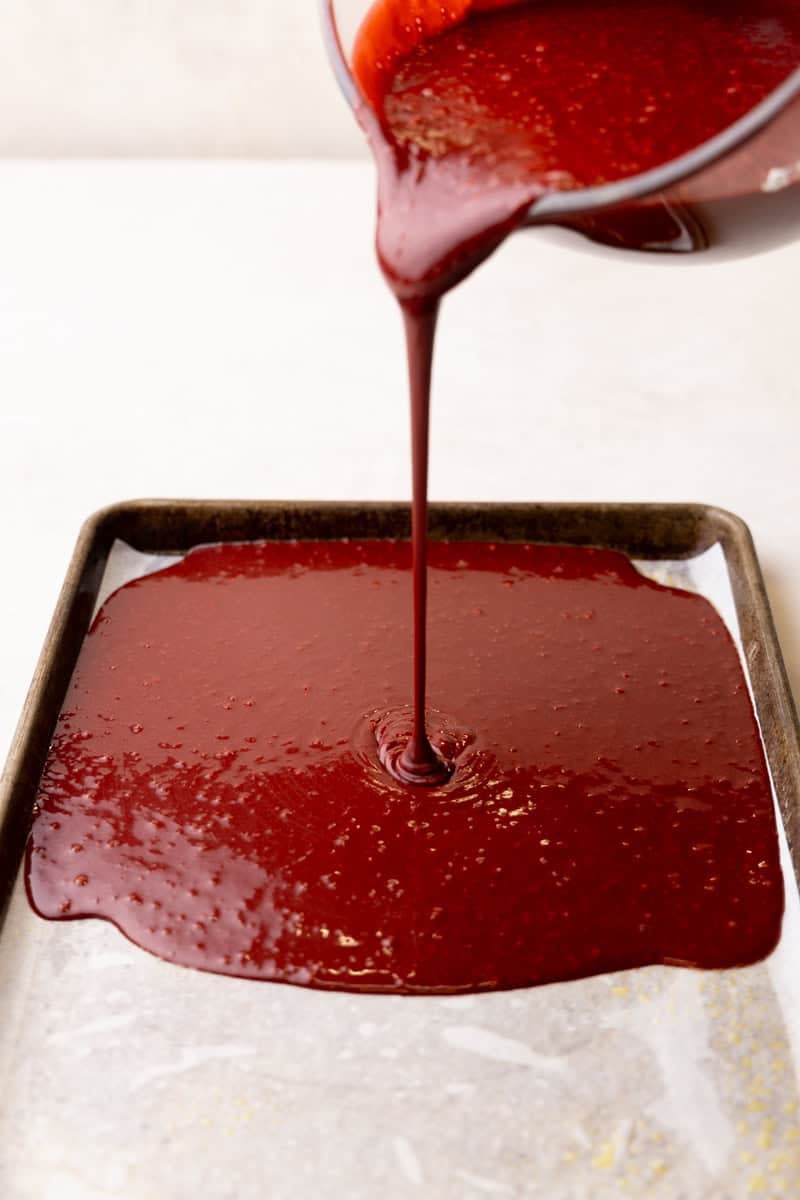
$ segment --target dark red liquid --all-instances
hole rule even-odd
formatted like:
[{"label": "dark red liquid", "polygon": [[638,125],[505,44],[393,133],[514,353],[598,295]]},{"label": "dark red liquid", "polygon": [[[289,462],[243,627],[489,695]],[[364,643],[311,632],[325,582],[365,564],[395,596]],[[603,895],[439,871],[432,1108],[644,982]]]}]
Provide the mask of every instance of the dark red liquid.
[{"label": "dark red liquid", "polygon": [[[445,29],[435,37],[400,17],[412,7],[403,0],[379,0],[362,27],[354,52],[354,70],[372,109],[363,115],[380,168],[379,254],[392,286],[403,296],[442,291],[456,282],[525,216],[530,205],[545,193],[570,191],[625,179],[662,165],[699,146],[749,112],[800,65],[800,2],[796,0],[538,0],[481,14],[466,0],[447,6],[431,4],[427,30]],[[616,243],[645,246],[668,242],[669,215],[651,205],[648,216],[597,214],[588,224],[593,237],[617,227]],[[740,180],[716,179],[720,195],[741,196],[760,188],[769,167],[796,162],[800,139],[797,133],[792,147],[770,147],[775,157],[751,177],[751,161],[736,159]],[[687,215],[688,233],[702,246],[716,235],[699,210]],[[769,221],[770,197],[760,195],[763,220]],[[683,219],[679,204],[672,204],[672,221]]]},{"label": "dark red liquid", "polygon": [[333,988],[423,993],[522,986],[655,962],[721,967],[750,962],[771,950],[781,929],[782,887],[771,796],[761,746],[736,652],[718,616],[704,599],[649,583],[621,556],[612,552],[518,545],[432,544],[430,578],[429,733],[440,754],[456,763],[455,775],[443,788],[410,788],[392,780],[378,763],[376,736],[401,746],[409,733],[409,548],[405,542],[228,545],[195,551],[181,564],[126,586],[105,605],[84,645],[43,778],[27,864],[27,885],[34,908],[48,918],[104,917],[141,946],[170,961],[221,973]]},{"label": "dark red liquid", "polygon": [[[424,735],[425,555],[430,366],[436,310],[442,295],[478,265],[514,228],[527,221],[531,203],[547,194],[610,183],[662,165],[702,144],[750,111],[800,64],[800,0],[540,0],[522,4],[506,0],[377,0],[357,34],[352,67],[369,106],[360,112],[375,154],[379,175],[378,256],[388,281],[404,309],[411,379],[415,564],[416,731],[402,758],[400,777],[421,783],[437,775],[436,764]],[[624,247],[705,248],[715,233],[699,209],[657,199],[648,207],[575,219],[572,224],[592,239]],[[741,180],[719,181],[727,230],[754,218],[746,192],[763,181],[766,171],[745,157]],[[791,188],[789,217],[800,224],[797,189]],[[787,203],[773,200],[772,209],[785,219]],[[755,212],[768,215],[763,194]]]},{"label": "dark red liquid", "polygon": [[403,311],[406,335],[411,407],[411,431],[413,474],[412,534],[413,556],[414,626],[413,662],[414,666],[413,710],[414,718],[411,736],[399,755],[391,754],[385,745],[382,749],[381,760],[386,768],[404,783],[431,786],[445,782],[454,766],[436,753],[427,736],[425,721],[427,663],[427,570],[428,542],[427,535],[429,422],[431,375],[439,303],[433,302],[413,308],[406,306]]},{"label": "dark red liquid", "polygon": [[[466,21],[470,0],[413,5],[420,22],[402,22],[403,4],[388,1],[375,7],[359,39],[355,64],[374,110],[364,114],[380,168],[379,250],[385,272],[403,306],[408,339],[414,469],[414,670],[409,672],[408,547],[391,543],[228,546],[196,551],[180,565],[124,588],[105,606],[83,650],[42,783],[27,865],[30,900],[48,918],[103,917],[162,958],[211,971],[329,988],[426,993],[521,986],[658,962],[720,967],[752,962],[769,953],[779,937],[783,898],[772,798],[761,746],[736,652],[719,618],[704,600],[646,582],[620,555],[599,550],[434,544],[426,572],[428,419],[433,343],[439,299],[522,220],[535,196],[643,170],[704,140],[764,96],[800,59],[800,20],[794,3],[677,4],[674,0],[603,5],[594,0],[528,5]],[[642,245],[654,239],[651,216],[639,219]]]},{"label": "dark red liquid", "polygon": [[[375,114],[364,115],[380,170],[379,252],[387,276],[401,296],[442,291],[451,286],[523,218],[532,202],[547,192],[573,190],[623,179],[661,165],[706,142],[759,103],[800,64],[800,3],[796,0],[540,0],[467,17],[436,36],[399,36],[396,15],[409,7],[400,0],[385,0],[374,7],[357,40],[353,68]],[[652,208],[648,220],[627,217],[627,245],[652,244],[658,237]],[[738,195],[759,187],[755,181],[743,180]],[[614,215],[592,219],[613,226]],[[774,162],[794,162],[796,152]],[[452,12],[470,8],[462,1]],[[770,205],[763,195],[765,220]]]}]

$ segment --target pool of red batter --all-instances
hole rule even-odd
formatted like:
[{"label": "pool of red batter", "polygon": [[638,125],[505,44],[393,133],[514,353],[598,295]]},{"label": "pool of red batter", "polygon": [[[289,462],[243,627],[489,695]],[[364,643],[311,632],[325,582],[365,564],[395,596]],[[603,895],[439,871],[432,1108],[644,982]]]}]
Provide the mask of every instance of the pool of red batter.
[{"label": "pool of red batter", "polygon": [[41,916],[59,919],[105,917],[142,948],[175,963],[230,975],[347,990],[429,993],[519,987],[653,963],[724,967],[752,962],[770,952],[779,937],[783,898],[772,797],[761,744],[737,653],[719,617],[705,599],[646,581],[620,553],[602,550],[482,543],[433,543],[430,560],[429,732],[458,763],[453,779],[439,789],[409,788],[386,775],[377,758],[376,738],[385,724],[406,737],[409,723],[410,547],[405,541],[231,544],[198,549],[177,565],[124,586],[104,604],[83,647],[42,780],[27,861],[28,896]]}]

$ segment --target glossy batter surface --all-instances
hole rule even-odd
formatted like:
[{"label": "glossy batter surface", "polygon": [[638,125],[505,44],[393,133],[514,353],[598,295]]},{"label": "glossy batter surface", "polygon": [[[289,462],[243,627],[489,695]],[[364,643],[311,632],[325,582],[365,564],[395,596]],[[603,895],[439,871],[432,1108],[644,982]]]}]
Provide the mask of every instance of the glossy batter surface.
[{"label": "glossy batter surface", "polygon": [[754,961],[772,949],[780,930],[782,888],[772,804],[762,751],[738,658],[720,619],[704,599],[656,586],[613,552],[484,544],[432,544],[430,577],[429,734],[458,765],[450,783],[439,789],[409,788],[392,780],[378,763],[376,736],[408,738],[410,549],[406,542],[334,542],[213,547],[194,551],[180,564],[124,587],[105,604],[83,648],[44,774],[26,868],[30,899],[44,917],[107,917],[138,945],[170,961],[222,973],[324,987],[421,993],[521,986],[654,962],[728,966]]},{"label": "glossy batter surface", "polygon": [[[379,0],[362,26],[354,51],[354,71],[378,121],[367,125],[378,158],[381,180],[380,254],[389,279],[404,292],[450,286],[506,234],[541,194],[613,182],[661,165],[698,146],[747,113],[800,65],[800,3],[796,0],[543,0],[520,4],[457,3],[444,5],[405,0]],[[635,244],[636,226],[629,226],[629,244]]]},{"label": "glossy batter surface", "polygon": [[[357,108],[377,161],[379,184],[378,257],[386,277],[402,307],[406,334],[412,420],[414,581],[414,724],[406,745],[382,760],[398,778],[427,786],[444,781],[450,765],[438,758],[425,730],[426,648],[426,549],[430,384],[438,306],[442,295],[465,277],[528,217],[531,203],[546,193],[603,184],[661,166],[718,134],[764,99],[800,62],[800,0],[510,0],[375,0],[357,34],[352,66],[364,100]],[[760,160],[758,147],[730,167],[736,206],[719,225],[720,212],[651,197],[647,208],[596,213],[573,220],[572,225],[594,240],[630,249],[705,249],[725,226],[739,238],[773,221],[776,235],[797,223],[797,205],[768,208],[761,193],[752,205],[747,197],[767,179],[767,166],[792,161],[792,157]],[[776,153],[780,142],[762,150]]]}]

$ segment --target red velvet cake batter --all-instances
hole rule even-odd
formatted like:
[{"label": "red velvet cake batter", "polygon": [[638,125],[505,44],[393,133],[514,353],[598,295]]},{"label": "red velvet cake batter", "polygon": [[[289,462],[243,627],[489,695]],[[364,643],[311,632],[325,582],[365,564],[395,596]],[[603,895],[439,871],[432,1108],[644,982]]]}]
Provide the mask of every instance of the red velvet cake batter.
[{"label": "red velvet cake batter", "polygon": [[409,544],[372,541],[217,546],[193,551],[182,563],[123,587],[104,605],[83,648],[44,774],[28,857],[27,886],[36,911],[50,918],[104,917],[136,943],[167,960],[215,972],[332,988],[424,993],[516,987],[656,962],[718,967],[750,962],[769,952],[779,935],[783,894],[771,797],[762,749],[736,652],[720,619],[705,599],[648,582],[618,553],[560,547],[436,543],[431,546],[428,731],[437,752],[456,769],[443,788],[411,788],[390,778],[378,761],[377,745],[402,747],[409,736]]},{"label": "red velvet cake batter", "polygon": [[363,110],[380,174],[379,254],[404,312],[409,351],[414,457],[414,669],[411,673],[410,551],[404,543],[295,543],[214,547],[195,551],[183,563],[123,588],[106,604],[84,646],[44,776],[28,859],[29,897],[42,916],[108,918],[136,943],[170,961],[227,974],[342,989],[426,993],[524,986],[657,962],[719,967],[754,962],[779,938],[783,895],[771,794],[761,746],[738,657],[720,619],[704,599],[647,582],[620,554],[582,549],[470,544],[427,547],[427,472],[430,375],[439,299],[521,222],[536,196],[636,174],[694,147],[748,111],[800,63],[800,3],[795,0],[548,0],[511,6],[495,0],[378,0],[360,31],[353,65],[370,107]]},{"label": "red velvet cake batter", "polygon": [[[362,114],[380,168],[379,254],[390,282],[401,298],[438,295],[460,279],[524,218],[530,204],[545,192],[570,190],[621,180],[666,163],[720,133],[771,93],[800,63],[800,0],[538,0],[523,4],[499,0],[377,0],[361,28],[354,51],[354,71],[371,109]],[[653,236],[649,222],[627,223],[627,243],[634,246],[637,229],[646,243]]]},{"label": "red velvet cake batter", "polygon": [[[366,103],[359,110],[377,162],[379,181],[378,257],[388,281],[404,310],[412,420],[415,648],[414,727],[408,745],[386,765],[402,779],[429,786],[447,777],[424,731],[428,443],[431,367],[440,298],[525,220],[531,203],[546,193],[589,187],[625,178],[662,165],[707,141],[756,106],[800,64],[800,0],[447,0],[376,0],[358,32],[352,66]],[[595,239],[633,247],[685,241],[704,247],[713,239],[713,229],[701,230],[698,215],[671,207],[595,216],[579,226]],[[736,194],[749,192],[765,178],[749,164],[750,178],[736,181]],[[752,220],[770,219],[766,205],[748,206]]]}]

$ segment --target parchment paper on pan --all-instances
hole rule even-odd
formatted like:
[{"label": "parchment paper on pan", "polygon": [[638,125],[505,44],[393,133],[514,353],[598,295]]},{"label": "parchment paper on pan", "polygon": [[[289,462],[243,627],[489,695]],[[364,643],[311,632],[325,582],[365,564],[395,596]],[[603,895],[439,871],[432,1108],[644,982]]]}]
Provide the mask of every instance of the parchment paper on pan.
[{"label": "parchment paper on pan", "polygon": [[[730,1200],[753,1196],[800,1197],[800,902],[781,828],[787,909],[780,946],[765,963],[742,969],[709,973],[655,967],[522,991],[446,998],[345,995],[243,981],[174,967],[141,952],[104,921],[44,922],[31,913],[19,880],[0,946],[0,1195],[6,1200],[317,1200],[393,1200],[416,1195],[455,1200],[487,1197],[606,1200],[632,1195],[660,1200]],[[714,603],[742,651],[723,551],[716,547],[689,561],[636,564],[652,579],[698,591]],[[176,560],[140,555],[118,542],[109,560],[99,602],[123,583]]]}]

